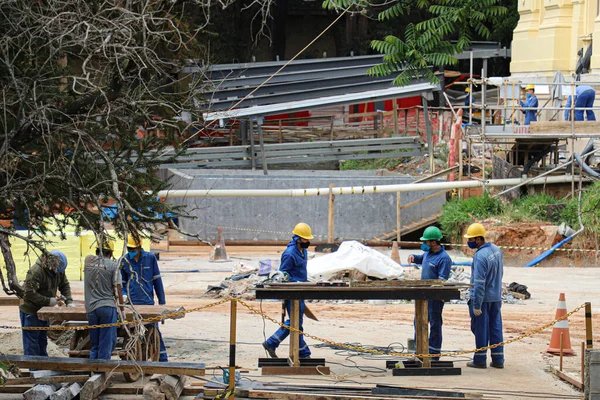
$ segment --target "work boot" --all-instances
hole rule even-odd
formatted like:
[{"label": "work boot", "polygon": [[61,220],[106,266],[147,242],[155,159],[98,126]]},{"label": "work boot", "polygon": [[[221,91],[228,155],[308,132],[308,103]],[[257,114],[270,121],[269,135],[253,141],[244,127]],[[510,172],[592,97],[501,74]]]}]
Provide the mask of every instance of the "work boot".
[{"label": "work boot", "polygon": [[269,347],[266,342],[263,342],[262,345],[263,347],[271,358],[278,358],[278,357],[275,350]]},{"label": "work boot", "polygon": [[468,362],[467,365],[467,367],[481,369],[485,369],[488,367],[484,364],[476,364],[472,362]]},{"label": "work boot", "polygon": [[504,368],[504,364],[499,364],[492,362],[491,361],[490,366],[494,368],[502,369]]}]

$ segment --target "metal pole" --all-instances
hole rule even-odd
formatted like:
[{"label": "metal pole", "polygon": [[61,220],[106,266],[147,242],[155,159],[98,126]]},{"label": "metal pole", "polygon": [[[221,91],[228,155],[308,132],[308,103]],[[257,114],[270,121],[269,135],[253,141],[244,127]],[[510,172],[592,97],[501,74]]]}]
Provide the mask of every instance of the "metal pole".
[{"label": "metal pole", "polygon": [[230,327],[230,341],[229,364],[229,377],[228,390],[231,394],[230,393],[229,399],[235,399],[235,382],[236,360],[236,331],[237,309],[237,299],[231,299]]},{"label": "metal pole", "polygon": [[482,115],[481,119],[482,139],[482,178],[487,180],[485,167],[486,151],[485,146],[486,148],[485,132],[487,115],[486,112],[486,77],[485,73],[486,69],[485,66],[482,70]]},{"label": "metal pole", "polygon": [[473,78],[473,52],[471,49],[470,54],[470,59],[469,80],[469,99],[470,97],[469,106],[469,124],[472,124],[472,120],[473,108],[472,104],[473,102],[473,86],[472,82]]},{"label": "metal pole", "polygon": [[263,134],[261,123],[257,123],[257,128],[259,135],[259,142],[261,154],[262,167],[264,175],[268,175],[267,162],[264,145]]},{"label": "metal pole", "polygon": [[422,96],[422,102],[424,110],[424,116],[425,120],[426,130],[428,145],[428,150],[430,161],[430,172],[431,174],[435,173],[435,168],[433,152],[433,142],[432,129],[431,124],[429,119],[428,102],[426,98]]},{"label": "metal pole", "polygon": [[397,243],[399,244],[401,240],[401,192],[397,192],[396,200],[397,204],[397,215],[396,219],[397,231]]},{"label": "metal pole", "polygon": [[250,143],[251,163],[251,168],[253,171],[256,170],[255,146],[254,142],[253,121],[249,119],[249,129]]},{"label": "metal pole", "polygon": [[586,329],[586,346],[589,350],[593,348],[593,341],[592,318],[592,312],[591,303],[586,301],[585,305],[585,309]]},{"label": "metal pole", "polygon": [[334,184],[330,184],[329,188],[328,209],[328,243],[334,243],[334,208],[335,204],[334,203],[335,197],[333,194],[333,189],[335,186]]}]

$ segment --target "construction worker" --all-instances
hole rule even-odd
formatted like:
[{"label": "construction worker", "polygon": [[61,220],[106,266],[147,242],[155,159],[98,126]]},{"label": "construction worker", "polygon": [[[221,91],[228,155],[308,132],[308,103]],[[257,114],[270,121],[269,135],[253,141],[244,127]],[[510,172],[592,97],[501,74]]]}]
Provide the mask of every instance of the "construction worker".
[{"label": "construction worker", "polygon": [[[127,242],[127,253],[123,259],[121,271],[123,288],[122,291],[125,301],[129,301],[132,305],[154,305],[154,291],[161,306],[166,304],[164,288],[156,257],[153,253],[144,251],[141,244],[141,240],[130,235]],[[156,324],[160,339],[160,354],[159,361],[163,362],[167,362],[168,358],[162,335]]]},{"label": "construction worker", "polygon": [[[24,294],[23,303],[19,306],[21,327],[49,327],[49,321],[43,321],[37,318],[37,311],[44,306],[55,307],[58,303],[57,288],[65,299],[67,307],[74,307],[70,285],[65,273],[68,262],[66,255],[62,252],[57,250],[53,250],[48,253],[42,254],[33,266],[28,270],[24,286]],[[47,330],[22,330],[22,336],[24,355],[47,356]]]},{"label": "construction worker", "polygon": [[[574,108],[590,108],[594,106],[595,98],[595,90],[591,86],[585,85],[580,85],[575,88],[575,101]],[[588,122],[589,121],[596,121],[595,115],[593,109],[586,110],[576,110],[574,111],[575,121],[584,121],[584,111],[586,112]],[[572,103],[572,96],[569,96],[566,102],[564,115],[565,121],[570,120],[570,110]]]},{"label": "construction worker", "polygon": [[527,109],[521,110],[525,116],[524,125],[530,125],[530,122],[537,121],[537,116],[538,100],[535,94],[535,85],[530,84],[525,87],[526,96],[526,100],[524,103],[521,99],[520,103],[521,107]]},{"label": "construction worker", "polygon": [[[102,245],[98,245],[95,256],[86,257],[84,265],[84,290],[85,306],[89,325],[113,324],[117,322],[117,303],[114,296],[119,297],[119,304],[123,305],[122,279],[117,262],[112,259],[114,250],[114,242],[110,240],[104,240]],[[110,359],[117,340],[117,326],[111,327],[90,329],[90,340],[91,344],[90,359]]]},{"label": "construction worker", "polygon": [[[444,281],[448,279],[451,271],[452,260],[443,247],[440,242],[443,236],[439,228],[435,226],[429,226],[424,230],[423,235],[420,239],[423,242],[420,249],[425,252],[420,255],[412,254],[408,256],[408,263],[414,263],[422,265],[421,276],[421,280],[440,280]],[[440,300],[428,300],[428,312],[430,328],[429,335],[429,354],[440,354],[442,347],[442,326],[443,324],[442,313],[444,305],[444,301]],[[438,360],[440,357],[434,357],[433,360]]]},{"label": "construction worker", "polygon": [[[471,284],[469,306],[469,311],[471,319],[471,330],[475,336],[476,348],[503,343],[502,320],[501,314],[502,296],[503,259],[501,250],[495,245],[485,241],[486,230],[482,224],[474,223],[469,226],[467,232],[464,236],[468,240],[467,244],[469,248],[476,249],[473,259],[471,275]],[[495,368],[504,368],[504,361],[503,346],[491,349],[491,366]],[[467,363],[467,367],[478,368],[486,368],[486,359],[487,351],[475,352],[472,362]]]},{"label": "construction worker", "polygon": [[[281,256],[280,271],[289,275],[289,282],[307,282],[307,249],[310,245],[310,240],[314,238],[310,226],[305,223],[298,223],[293,230],[293,238],[288,244],[286,249]],[[276,350],[282,341],[289,336],[289,329],[281,327],[262,344],[270,357],[277,359]],[[310,350],[304,339],[304,335],[299,335],[299,358],[309,358],[311,354]],[[305,310],[305,302],[301,300],[299,314],[299,329],[303,332],[303,318]],[[291,301],[286,299],[285,304],[288,316],[291,316]],[[290,326],[290,321],[289,319],[285,321],[285,326]]]}]

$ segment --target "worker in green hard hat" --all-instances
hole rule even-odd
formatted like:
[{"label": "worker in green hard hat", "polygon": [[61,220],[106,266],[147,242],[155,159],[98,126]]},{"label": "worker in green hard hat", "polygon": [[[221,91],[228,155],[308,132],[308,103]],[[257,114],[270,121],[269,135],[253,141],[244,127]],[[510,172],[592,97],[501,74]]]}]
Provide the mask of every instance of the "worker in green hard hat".
[{"label": "worker in green hard hat", "polygon": [[[429,226],[424,230],[423,235],[420,239],[422,242],[421,249],[424,253],[420,255],[412,254],[408,256],[408,262],[422,265],[421,280],[447,280],[450,274],[452,262],[450,257],[446,252],[440,241],[443,236],[439,228],[435,226]],[[445,303],[441,300],[428,300],[428,311],[430,327],[429,338],[429,354],[440,354],[442,346],[442,311]],[[431,359],[436,361],[440,357],[436,357]]]}]

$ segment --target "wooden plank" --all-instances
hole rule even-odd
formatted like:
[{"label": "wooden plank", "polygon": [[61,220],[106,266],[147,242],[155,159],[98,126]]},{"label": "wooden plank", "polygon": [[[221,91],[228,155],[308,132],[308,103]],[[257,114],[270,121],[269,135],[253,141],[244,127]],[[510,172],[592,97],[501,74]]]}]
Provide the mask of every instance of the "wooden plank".
[{"label": "wooden plank", "polygon": [[380,280],[376,281],[354,281],[350,282],[350,287],[415,287],[444,286],[443,281],[439,280]]},{"label": "wooden plank", "polygon": [[162,393],[164,393],[166,400],[178,400],[186,384],[187,380],[187,376],[171,375],[165,375],[160,383],[160,389]]},{"label": "wooden plank", "polygon": [[574,378],[568,375],[564,372],[555,367],[552,367],[552,372],[556,375],[561,379],[569,383],[577,388],[581,390],[583,390],[583,383]]},{"label": "wooden plank", "polygon": [[[292,367],[300,367],[299,348],[299,340],[300,336],[297,331],[290,331],[289,352]],[[296,330],[300,329],[300,325],[299,321],[300,317],[300,300],[292,300],[291,306],[290,327],[296,329]]]},{"label": "wooden plank", "polygon": [[107,386],[108,380],[105,373],[101,373],[93,376],[88,379],[81,390],[80,395],[80,400],[91,400],[95,399],[105,390]]},{"label": "wooden plank", "polygon": [[43,385],[36,385],[28,389],[23,395],[25,400],[45,400],[53,394],[57,390],[62,386],[60,384],[54,383],[55,384]]},{"label": "wooden plank", "polygon": [[535,121],[530,123],[530,133],[547,133],[551,134],[560,133],[600,133],[600,122],[594,121],[574,121],[574,131],[572,131],[572,121]]},{"label": "wooden plank", "polygon": [[[129,395],[134,396],[143,394],[143,387],[123,384],[114,384],[113,386],[106,388],[103,392],[104,395]],[[182,392],[180,396],[195,396],[204,391],[202,387],[185,387]]]},{"label": "wooden plank", "polygon": [[[38,318],[41,320],[48,320],[53,319],[57,320],[80,321],[87,321],[87,315],[84,305],[77,305],[74,307],[42,307],[37,313]],[[149,318],[158,316],[164,313],[172,312],[179,308],[178,306],[148,305],[136,305],[135,308],[136,312],[140,314],[142,318]],[[133,316],[133,311],[127,307],[125,309],[127,320],[132,320]]]},{"label": "wooden plank", "polygon": [[143,361],[107,360],[95,360],[79,358],[52,357],[36,356],[10,355],[3,355],[4,360],[21,368],[51,369],[69,371],[110,372],[124,372],[137,373],[141,370],[146,374],[155,374],[200,375],[204,375],[205,371],[205,364],[201,363],[189,363],[171,362],[167,363]]},{"label": "wooden plank", "polygon": [[89,375],[63,375],[59,376],[55,376],[38,378],[26,377],[28,378],[19,378],[7,379],[5,383],[7,386],[14,385],[24,385],[22,384],[31,385],[41,384],[64,383],[85,382],[89,379]]},{"label": "wooden plank", "polygon": [[[428,300],[415,300],[415,311],[416,327],[415,331],[416,335],[416,348],[417,354],[429,354],[429,346],[428,333],[429,329],[428,310]],[[422,361],[424,368],[429,368],[431,365],[431,358],[424,358]]]},{"label": "wooden plank", "polygon": [[3,296],[1,297],[0,298],[0,306],[18,306],[22,303],[22,299],[21,299],[17,297],[9,297]]},{"label": "wooden plank", "polygon": [[[350,394],[340,395],[336,393],[326,393],[289,392],[285,392],[262,390],[253,390],[237,389],[235,394],[236,398],[243,397],[262,399],[302,400],[308,399],[323,400],[363,400],[367,399],[372,400],[383,400],[398,399],[398,396],[389,395],[389,396],[382,395],[378,396],[375,395],[366,397],[364,394],[358,394],[354,395]],[[432,396],[402,396],[401,399],[432,399]],[[435,397],[436,400],[455,400],[457,397]]]},{"label": "wooden plank", "polygon": [[262,367],[262,375],[330,375],[330,368],[325,366],[311,367]]}]

